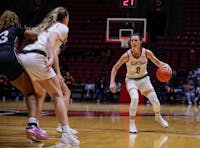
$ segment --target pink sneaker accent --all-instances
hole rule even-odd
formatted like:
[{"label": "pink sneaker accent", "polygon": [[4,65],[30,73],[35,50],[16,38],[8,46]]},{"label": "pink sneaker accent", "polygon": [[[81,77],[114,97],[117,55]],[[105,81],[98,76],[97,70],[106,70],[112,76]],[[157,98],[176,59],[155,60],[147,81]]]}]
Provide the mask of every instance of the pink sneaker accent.
[{"label": "pink sneaker accent", "polygon": [[26,132],[27,138],[35,141],[47,140],[48,139],[48,135],[42,132],[37,126],[33,124],[29,124],[26,128]]}]

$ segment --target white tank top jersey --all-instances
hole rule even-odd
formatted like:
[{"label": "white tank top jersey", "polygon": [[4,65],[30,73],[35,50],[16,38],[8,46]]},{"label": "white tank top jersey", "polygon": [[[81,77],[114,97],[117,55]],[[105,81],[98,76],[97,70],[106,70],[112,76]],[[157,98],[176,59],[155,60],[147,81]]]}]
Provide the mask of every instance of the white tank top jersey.
[{"label": "white tank top jersey", "polygon": [[57,22],[59,23],[55,23],[54,25],[47,29],[47,31],[43,31],[43,32],[39,34],[38,38],[37,42],[36,40],[33,44],[28,45],[24,47],[24,50],[31,50],[36,49],[44,51],[47,55],[48,57],[47,46],[47,39],[49,35],[51,32],[55,32],[58,33],[58,34],[60,38],[61,39],[56,41],[55,49],[58,49],[63,43],[66,38],[69,31],[69,28],[65,25],[61,23]]},{"label": "white tank top jersey", "polygon": [[140,78],[146,75],[147,75],[148,71],[147,73],[147,67],[148,59],[146,55],[146,49],[144,48],[142,48],[142,51],[140,56],[138,57],[134,57],[134,55],[132,53],[131,49],[127,51],[127,52],[129,59],[126,63],[127,69],[126,77],[129,78]]}]

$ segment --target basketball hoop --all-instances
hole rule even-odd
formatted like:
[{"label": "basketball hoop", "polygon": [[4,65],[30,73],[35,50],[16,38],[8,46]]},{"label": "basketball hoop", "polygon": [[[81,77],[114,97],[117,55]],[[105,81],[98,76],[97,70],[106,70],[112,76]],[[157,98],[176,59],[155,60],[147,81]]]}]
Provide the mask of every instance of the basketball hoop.
[{"label": "basketball hoop", "polygon": [[120,39],[121,44],[121,48],[129,48],[129,37],[125,36],[122,36]]}]

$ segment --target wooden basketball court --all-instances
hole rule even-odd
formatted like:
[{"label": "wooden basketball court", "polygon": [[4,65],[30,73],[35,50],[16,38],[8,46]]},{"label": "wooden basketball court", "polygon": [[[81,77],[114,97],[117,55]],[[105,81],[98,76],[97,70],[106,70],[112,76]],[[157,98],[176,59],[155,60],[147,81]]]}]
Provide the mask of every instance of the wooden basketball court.
[{"label": "wooden basketball court", "polygon": [[[83,148],[162,148],[196,148],[200,147],[200,107],[180,105],[169,106],[163,105],[161,107],[163,116],[169,123],[169,127],[166,129],[162,128],[159,124],[154,121],[154,117],[151,105],[140,105],[138,108],[136,120],[136,125],[138,130],[138,134],[129,134],[128,130],[129,124],[129,118],[128,114],[129,104],[107,104],[71,103],[69,116],[71,127],[78,130],[78,136],[81,143],[78,147]],[[55,131],[57,123],[53,109],[53,105],[51,102],[47,102],[44,107],[43,117],[40,120],[40,124],[43,129],[47,131],[50,138],[42,143],[31,142],[26,139],[25,128],[27,121],[27,113],[24,102],[0,102],[0,148],[23,147],[47,147],[51,148],[60,147],[70,147],[59,142],[60,134]]]}]

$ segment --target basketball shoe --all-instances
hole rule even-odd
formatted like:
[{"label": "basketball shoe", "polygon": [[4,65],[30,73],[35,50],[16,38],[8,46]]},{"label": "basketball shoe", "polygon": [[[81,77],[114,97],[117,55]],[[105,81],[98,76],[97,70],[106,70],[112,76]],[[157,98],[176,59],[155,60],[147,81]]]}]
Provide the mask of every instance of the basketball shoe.
[{"label": "basketball shoe", "polygon": [[48,135],[42,132],[38,127],[36,123],[28,123],[28,126],[26,128],[26,132],[27,138],[33,140],[34,141],[38,141],[47,140],[48,139]]},{"label": "basketball shoe", "polygon": [[46,134],[46,130],[42,129],[40,126],[39,121],[37,121],[37,126],[42,132]]},{"label": "basketball shoe", "polygon": [[158,116],[156,113],[155,117],[155,121],[159,123],[159,124],[165,128],[169,127],[168,126],[168,122],[162,118],[163,117],[159,114]]},{"label": "basketball shoe", "polygon": [[69,133],[62,133],[61,140],[60,140],[62,143],[69,144],[73,146],[77,146],[80,145],[80,142],[73,134]]},{"label": "basketball shoe", "polygon": [[[62,133],[62,128],[60,124],[59,123],[56,129],[57,132]],[[74,135],[78,133],[78,131],[74,129],[70,128],[71,135],[72,134]]]},{"label": "basketball shoe", "polygon": [[134,120],[130,120],[129,133],[137,133],[137,131]]}]

